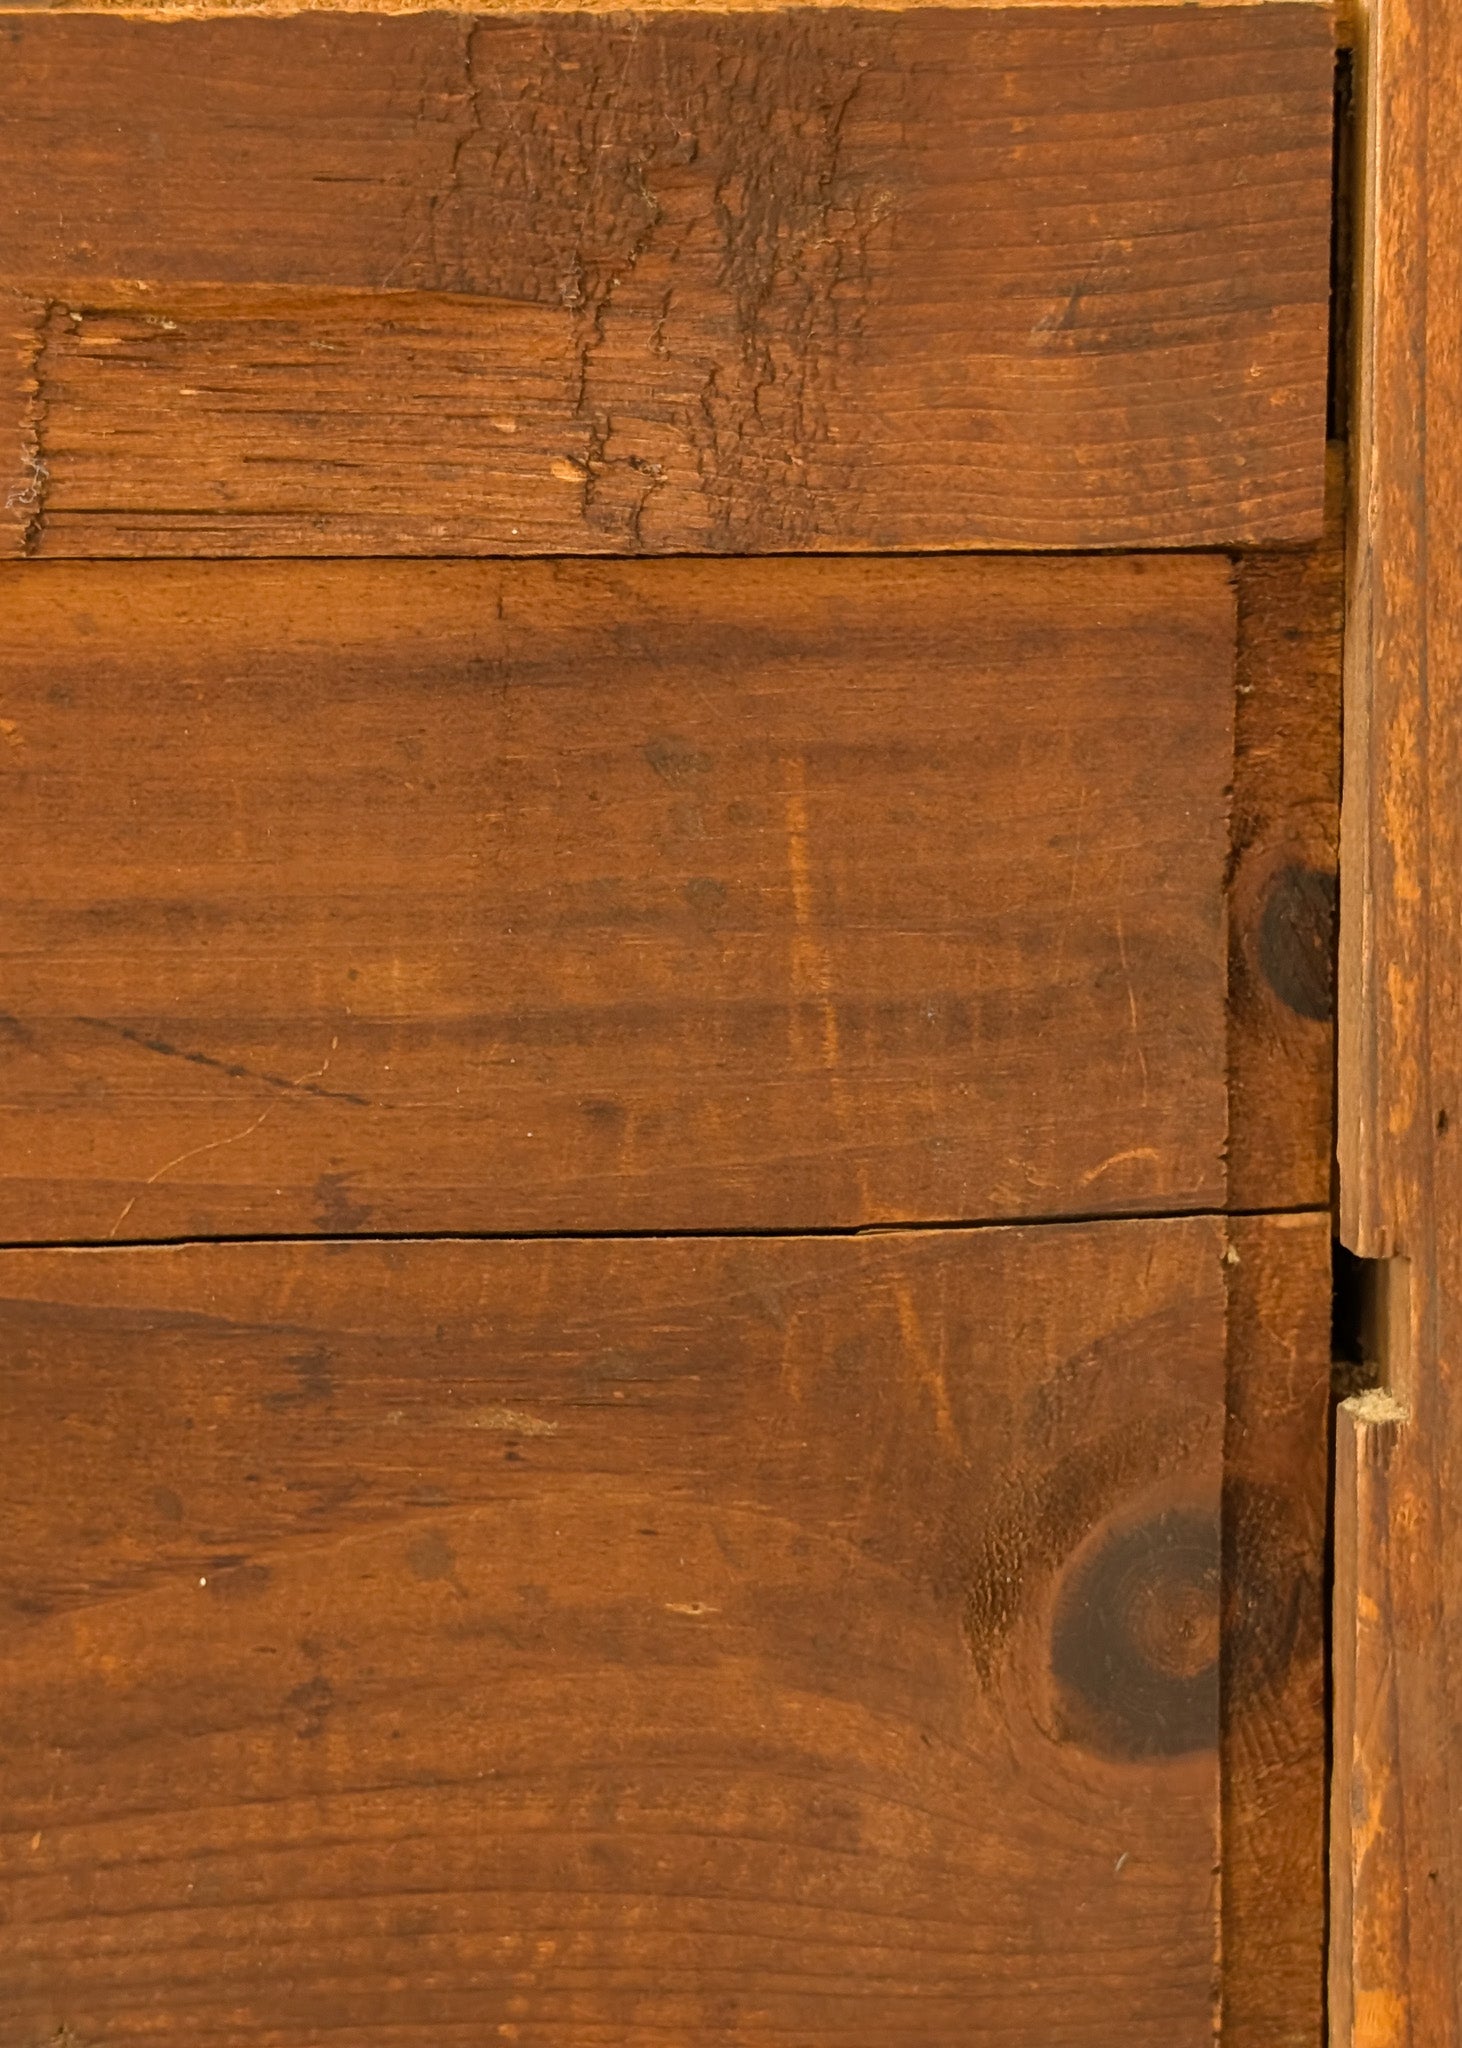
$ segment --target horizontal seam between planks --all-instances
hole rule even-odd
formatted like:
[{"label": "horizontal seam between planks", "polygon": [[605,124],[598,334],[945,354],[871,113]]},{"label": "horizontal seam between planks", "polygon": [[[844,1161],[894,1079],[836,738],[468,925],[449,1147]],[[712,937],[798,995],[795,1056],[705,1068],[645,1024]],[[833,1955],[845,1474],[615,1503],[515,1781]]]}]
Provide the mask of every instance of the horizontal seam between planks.
[{"label": "horizontal seam between planks", "polygon": [[101,1237],[36,1240],[0,1240],[0,1253],[67,1251],[147,1251],[210,1246],[459,1243],[469,1244],[658,1242],[740,1240],[851,1239],[899,1235],[1084,1227],[1104,1224],[1210,1222],[1291,1218],[1330,1218],[1330,1210],[1312,1203],[1292,1206],[1077,1212],[1049,1215],[913,1220],[799,1227],[735,1226],[686,1228],[530,1229],[494,1231],[448,1230],[332,1234],[325,1232],[265,1232],[131,1239]]},{"label": "horizontal seam between planks", "polygon": [[[1246,559],[1256,556],[1301,554],[1324,545],[1324,536],[1318,529],[1312,536],[1215,542],[1124,539],[1085,547],[1049,541],[999,546],[934,547],[870,545],[866,548],[745,551],[587,551],[403,553],[318,553],[252,554],[238,552],[173,554],[165,552],[87,554],[54,552],[40,559],[0,555],[0,573],[14,569],[29,573],[89,566],[110,568],[234,564],[252,567],[289,566],[305,569],[330,563],[420,565],[474,563],[513,566],[521,564],[582,564],[603,567],[660,562],[713,563],[903,562],[939,559],[1008,562],[1153,556]],[[176,512],[142,517],[217,517],[217,513]],[[86,515],[63,511],[61,517],[95,516],[119,519],[136,515],[108,512]],[[272,511],[243,516],[277,518]]]}]

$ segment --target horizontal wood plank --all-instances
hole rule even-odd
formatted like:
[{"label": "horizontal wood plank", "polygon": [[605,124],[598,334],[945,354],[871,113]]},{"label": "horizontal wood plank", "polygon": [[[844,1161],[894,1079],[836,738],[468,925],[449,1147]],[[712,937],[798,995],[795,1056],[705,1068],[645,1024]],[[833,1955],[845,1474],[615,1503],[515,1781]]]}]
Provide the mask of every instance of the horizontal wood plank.
[{"label": "horizontal wood plank", "polygon": [[11,547],[38,555],[488,553],[1190,546],[1314,538],[1320,533],[1328,319],[1332,48],[1328,9],[1286,6],[377,17],[352,14],[162,23],[78,15],[10,17],[0,29],[0,272],[30,333],[33,435],[5,492],[25,498]]},{"label": "horizontal wood plank", "polygon": [[1028,562],[28,566],[7,572],[4,601],[0,952],[7,1011],[0,1124],[0,1236],[29,1241],[310,1231],[769,1228],[1218,1207],[1224,1199],[1225,869],[1232,732],[1233,594],[1221,559]]},{"label": "horizontal wood plank", "polygon": [[422,2048],[504,2039],[532,2048],[817,2042],[825,2048],[942,2048],[976,2030],[992,2047],[1209,2048],[1214,2023],[1220,1467],[1225,1313],[1222,1224],[1204,1220],[851,1239],[207,1247],[3,1254],[8,1524],[0,1749],[6,1760],[0,2027],[6,2039]]},{"label": "horizontal wood plank", "polygon": [[[151,20],[165,18],[293,15],[302,11],[301,0],[0,0],[0,13],[78,13]],[[311,11],[392,15],[440,11],[438,0],[311,0]],[[536,14],[620,14],[626,11],[625,0],[545,0]],[[718,0],[717,13],[783,13],[789,0]],[[1023,8],[1069,11],[1074,7],[1110,8],[1113,0],[1021,0]],[[522,15],[523,0],[475,0],[474,15]],[[876,7],[898,13],[928,8],[947,9],[951,0],[876,0]],[[1312,6],[1315,0],[1193,0],[1198,6]],[[635,0],[634,14],[684,13],[687,0]],[[1336,36],[1342,47],[1350,47],[1355,27],[1349,5],[1336,8]],[[1010,0],[956,0],[961,7],[1008,11]],[[824,7],[845,9],[849,0],[790,0],[800,10]],[[1121,0],[1125,10],[1152,7],[1170,11],[1174,0]]]}]

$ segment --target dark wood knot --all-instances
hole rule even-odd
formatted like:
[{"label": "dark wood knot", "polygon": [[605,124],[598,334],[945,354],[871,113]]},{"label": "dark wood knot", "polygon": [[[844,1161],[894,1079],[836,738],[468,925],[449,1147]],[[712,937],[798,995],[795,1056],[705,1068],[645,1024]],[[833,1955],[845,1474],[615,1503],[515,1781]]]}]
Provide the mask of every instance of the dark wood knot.
[{"label": "dark wood knot", "polygon": [[1052,1665],[1066,1737],[1103,1754],[1123,1759],[1177,1756],[1214,1746],[1218,1730],[1218,1666],[1221,1556],[1218,1517],[1198,1510],[1174,1508],[1108,1536],[1074,1563],[1058,1595],[1052,1639]]},{"label": "dark wood knot", "polygon": [[1260,967],[1272,991],[1293,1012],[1312,1021],[1328,1021],[1334,1010],[1336,933],[1338,917],[1338,880],[1336,874],[1293,863],[1280,868],[1271,881],[1260,916],[1257,946]]}]

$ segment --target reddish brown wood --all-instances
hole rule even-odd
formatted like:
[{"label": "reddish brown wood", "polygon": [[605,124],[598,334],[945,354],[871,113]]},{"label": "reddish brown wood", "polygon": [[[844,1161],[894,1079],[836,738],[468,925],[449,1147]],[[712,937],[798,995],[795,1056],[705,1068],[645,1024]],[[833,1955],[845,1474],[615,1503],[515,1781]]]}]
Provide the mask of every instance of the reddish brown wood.
[{"label": "reddish brown wood", "polygon": [[1224,1462],[1223,1809],[1223,2048],[1323,2048],[1326,1914],[1325,1818],[1327,1741],[1325,1634],[1331,1332],[1330,1217],[1324,1213],[1231,1222],[1228,1407]]},{"label": "reddish brown wood", "polygon": [[1374,1389],[1343,1402],[1337,1416],[1335,1562],[1335,1746],[1337,1763],[1331,1876],[1335,1929],[1332,1948],[1331,2001],[1338,2039],[1361,2048],[1396,2048],[1421,2040],[1414,2018],[1448,1996],[1442,1986],[1414,1976],[1410,1874],[1405,1848],[1407,1809],[1415,1803],[1415,1783],[1408,1757],[1408,1713],[1414,1710],[1418,1659],[1413,1647],[1405,1674],[1397,1670],[1396,1636],[1411,1636],[1412,1574],[1396,1556],[1395,1529],[1411,1523],[1401,1465],[1407,1413],[1390,1393]]},{"label": "reddish brown wood", "polygon": [[[1337,558],[1335,539],[1239,565],[1238,659],[1225,561],[24,564],[6,572],[0,682],[0,1238],[311,1233],[327,1242],[0,1252],[4,1442],[0,2041],[238,2048],[664,2048],[950,2048],[1201,2048],[1221,2015],[1225,2048],[1320,2048],[1327,1216],[635,1240],[616,1235],[1327,1202]],[[1330,24],[1300,6],[295,18],[269,21],[0,20],[1,550],[22,557],[1207,547],[1318,536],[1328,239]],[[1445,1824],[1414,1731],[1443,1725],[1441,1681],[1418,1703],[1419,1583],[1440,1619],[1453,1549],[1434,1493],[1419,1512],[1409,1409],[1386,1393],[1342,1417],[1340,1585],[1337,2020],[1365,2048],[1432,2048],[1439,1914],[1410,1893]],[[1411,1029],[1439,953],[1404,952],[1386,995]],[[611,1232],[600,1239],[347,1243],[371,1232]],[[1435,1561],[1394,1558],[1395,1529],[1438,1537]]]},{"label": "reddish brown wood", "polygon": [[1346,1416],[1337,1473],[1337,1698],[1334,1824],[1336,1900],[1331,2002],[1339,2039],[1360,2048],[1456,2048],[1462,2037],[1462,1520],[1462,1163],[1462,623],[1462,358],[1457,345],[1462,272],[1462,24],[1455,9],[1421,0],[1387,0],[1363,10],[1359,45],[1363,214],[1356,488],[1347,643],[1347,772],[1342,877],[1341,1195],[1344,1231],[1358,1253],[1392,1260],[1382,1388]]},{"label": "reddish brown wood", "polygon": [[161,23],[85,16],[11,17],[0,28],[0,279],[28,294],[45,489],[18,537],[30,554],[415,554],[1236,544],[1316,537],[1322,507],[1331,136],[1331,26],[1323,6],[921,9],[378,17],[352,14]]},{"label": "reddish brown wood", "polygon": [[773,1227],[1211,1207],[1224,1202],[1225,865],[1232,708],[1233,601],[1225,562],[1178,561],[31,567],[9,571],[0,860],[15,880],[0,909],[8,1029],[0,1142],[0,1236],[36,1240],[277,1232]]},{"label": "reddish brown wood", "polygon": [[5,2039],[421,2048],[505,2038],[535,2048],[694,2042],[940,2048],[972,2025],[992,2044],[1202,2048],[1213,2038],[1219,1500],[1225,1315],[1221,1223],[1199,1220],[861,1239],[208,1247],[3,1254],[8,1524],[0,1746],[6,1760],[0,2020]]},{"label": "reddish brown wood", "polygon": [[39,330],[44,314],[43,304],[12,291],[0,291],[0,315],[3,319],[4,353],[0,360],[0,418],[5,422],[8,446],[0,470],[0,558],[31,554],[38,540],[38,523],[50,472],[41,443],[41,392],[37,375]]},{"label": "reddish brown wood", "polygon": [[1318,549],[1247,557],[1238,573],[1239,622],[1230,904],[1229,1199],[1236,1208],[1329,1207],[1334,1175],[1335,962],[1338,880],[1344,483],[1342,449],[1333,450],[1329,531]]}]

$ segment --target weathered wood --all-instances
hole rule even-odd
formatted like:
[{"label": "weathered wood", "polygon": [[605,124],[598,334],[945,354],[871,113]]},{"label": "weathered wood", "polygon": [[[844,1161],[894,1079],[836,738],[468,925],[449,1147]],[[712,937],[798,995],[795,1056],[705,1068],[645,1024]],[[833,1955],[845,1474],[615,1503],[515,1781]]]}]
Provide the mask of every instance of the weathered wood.
[{"label": "weathered wood", "polygon": [[1331,29],[1324,7],[843,11],[524,16],[314,14],[286,19],[154,23],[73,15],[9,17],[0,28],[0,278],[32,297],[45,489],[19,537],[32,554],[468,553],[1196,545],[1314,538],[1321,524],[1329,244]]},{"label": "weathered wood", "polygon": [[1323,1214],[1235,1220],[1231,1223],[1228,1408],[1224,1463],[1223,1796],[1223,1985],[1222,2048],[1324,2048],[1326,1889],[1325,1822],[1327,1757],[1325,1627],[1331,1312],[1330,1216]]},{"label": "weathered wood", "polygon": [[9,1018],[0,1138],[0,1233],[13,1240],[359,1231],[788,1227],[1221,1207],[1226,1120],[1224,875],[1232,713],[1233,597],[1222,559],[1049,561],[26,566],[6,572],[1,840],[0,960]]},{"label": "weathered wood", "polygon": [[0,311],[4,320],[4,353],[0,360],[0,415],[6,426],[6,448],[0,471],[0,558],[29,555],[38,539],[38,524],[49,474],[41,444],[40,389],[37,371],[44,306],[17,293],[0,292]]},{"label": "weathered wood", "polygon": [[[1393,1489],[1392,1475],[1408,1414],[1390,1393],[1375,1389],[1342,1402],[1337,1414],[1335,1549],[1335,1779],[1332,1880],[1335,1931],[1330,2001],[1336,2039],[1359,2048],[1407,2048],[1432,2037],[1417,2030],[1417,2016],[1445,2008],[1446,1988],[1415,1981],[1410,1927],[1412,1882],[1405,1845],[1407,1814],[1416,1794],[1403,1718],[1416,1702],[1414,1649],[1408,1678],[1396,1670],[1396,1637],[1413,1637],[1413,1576],[1396,1559],[1395,1527],[1408,1525],[1405,1488]],[[1440,1724],[1433,1731],[1439,1747],[1450,1739]]]},{"label": "weathered wood", "polygon": [[1462,267],[1462,16],[1429,0],[1384,0],[1361,11],[1359,45],[1363,214],[1359,384],[1353,412],[1357,470],[1347,642],[1347,724],[1342,876],[1341,1196],[1346,1239],[1360,1254],[1395,1261],[1385,1274],[1393,1304],[1380,1389],[1345,1416],[1337,1478],[1336,1902],[1331,2004],[1341,2039],[1361,2048],[1455,2048],[1462,2039],[1462,1272],[1462,569],[1462,359],[1457,346]]},{"label": "weathered wood", "polygon": [[1254,555],[1241,562],[1237,579],[1239,615],[1230,913],[1229,1200],[1238,1209],[1329,1207],[1334,1179],[1335,958],[1337,921],[1344,525],[1344,451],[1333,449],[1326,542],[1311,551]]},{"label": "weathered wood", "polygon": [[506,2039],[539,2048],[680,2042],[943,2048],[972,2028],[993,2047],[1208,2048],[1214,2020],[1219,1475],[1225,1319],[1222,1224],[1199,1220],[850,1239],[225,1246],[3,1254],[8,1527],[0,1749],[7,1761],[0,2030],[7,2041],[360,2043],[405,2048]]}]

